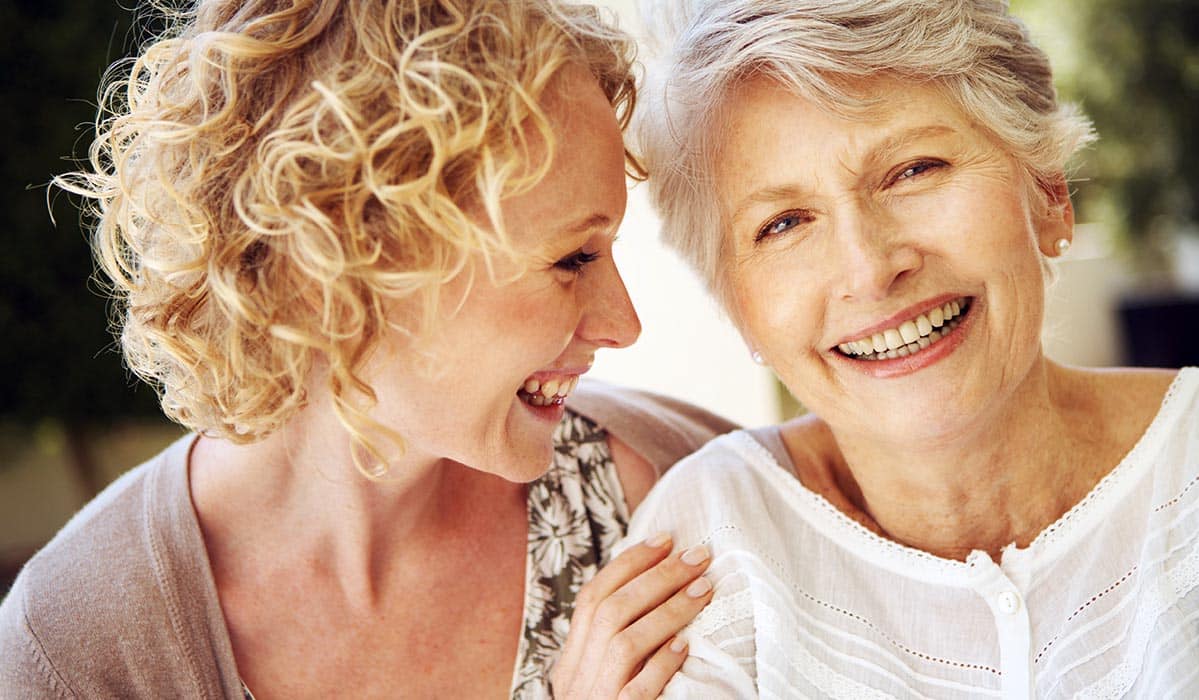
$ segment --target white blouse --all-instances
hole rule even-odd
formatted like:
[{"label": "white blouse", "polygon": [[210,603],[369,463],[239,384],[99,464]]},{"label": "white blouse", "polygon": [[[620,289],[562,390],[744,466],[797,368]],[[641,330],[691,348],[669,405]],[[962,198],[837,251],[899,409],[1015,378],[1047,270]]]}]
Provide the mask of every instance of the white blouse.
[{"label": "white blouse", "polygon": [[682,634],[690,643],[690,657],[666,689],[666,698],[908,698],[1063,698],[1199,698],[1199,368],[1179,373],[1149,428],[1120,464],[1080,502],[1024,549],[1008,546],[998,565],[983,551],[974,551],[965,562],[944,559],[877,537],[805,487],[751,434],[739,431],[717,439],[670,470],[635,513],[626,543],[637,542],[660,530],[672,531],[681,545],[705,542],[714,554],[709,574],[717,592],[713,601]]}]

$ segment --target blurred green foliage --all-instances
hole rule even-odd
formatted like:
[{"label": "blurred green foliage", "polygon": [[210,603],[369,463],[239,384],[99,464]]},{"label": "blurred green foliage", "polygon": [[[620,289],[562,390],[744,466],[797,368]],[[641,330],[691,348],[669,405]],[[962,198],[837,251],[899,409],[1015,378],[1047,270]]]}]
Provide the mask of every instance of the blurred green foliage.
[{"label": "blurred green foliage", "polygon": [[1096,221],[1113,228],[1148,263],[1168,237],[1194,229],[1199,211],[1199,29],[1199,0],[1015,0],[1011,5],[1015,14],[1027,18],[1037,37],[1052,56],[1062,97],[1079,103],[1095,123],[1101,142],[1083,155],[1076,182],[1079,220]]}]

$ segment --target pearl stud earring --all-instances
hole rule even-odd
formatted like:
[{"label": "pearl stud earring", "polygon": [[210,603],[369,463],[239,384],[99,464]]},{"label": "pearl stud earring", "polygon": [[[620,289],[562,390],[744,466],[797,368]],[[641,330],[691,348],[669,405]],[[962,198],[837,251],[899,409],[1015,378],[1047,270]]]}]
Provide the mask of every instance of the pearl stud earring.
[{"label": "pearl stud earring", "polygon": [[1064,255],[1071,248],[1071,241],[1065,237],[1057,239],[1055,243],[1055,247],[1058,256]]},{"label": "pearl stud earring", "polygon": [[763,357],[759,351],[754,350],[751,355],[754,362],[759,365],[764,365],[765,361]]}]

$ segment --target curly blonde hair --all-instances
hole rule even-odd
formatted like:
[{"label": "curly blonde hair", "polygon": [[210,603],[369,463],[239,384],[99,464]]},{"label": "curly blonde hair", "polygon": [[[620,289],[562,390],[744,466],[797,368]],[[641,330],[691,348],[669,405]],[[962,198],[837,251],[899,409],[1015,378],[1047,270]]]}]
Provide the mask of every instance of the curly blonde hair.
[{"label": "curly blonde hair", "polygon": [[[555,142],[538,99],[554,75],[568,63],[590,69],[626,127],[635,99],[631,42],[590,7],[551,0],[202,0],[186,12],[159,4],[175,28],[127,64],[114,65],[106,78],[88,170],[59,177],[57,185],[83,196],[95,218],[94,249],[99,268],[110,279],[123,355],[131,370],[158,389],[167,416],[192,429],[242,443],[258,440],[281,426],[306,403],[306,385],[319,361],[343,423],[374,455],[366,435],[374,392],[357,373],[385,329],[397,326],[387,313],[389,300],[413,300],[422,313],[399,331],[416,335],[429,329],[440,286],[462,272],[469,256],[511,252],[498,216],[500,199],[533,186],[547,171]],[[530,168],[531,139],[551,146]],[[630,173],[641,172],[630,156]]]}]

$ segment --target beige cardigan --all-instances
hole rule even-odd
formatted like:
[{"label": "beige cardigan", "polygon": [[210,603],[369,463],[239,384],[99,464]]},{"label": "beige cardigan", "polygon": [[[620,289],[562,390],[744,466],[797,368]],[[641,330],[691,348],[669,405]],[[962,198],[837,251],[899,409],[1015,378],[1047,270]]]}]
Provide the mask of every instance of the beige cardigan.
[{"label": "beige cardigan", "polygon": [[[241,698],[241,689],[232,650],[190,494],[187,467],[193,436],[186,436],[116,481],[86,506],[24,568],[0,608],[0,698]],[[662,470],[735,424],[673,399],[588,382],[571,396],[570,407],[602,425]]]}]

